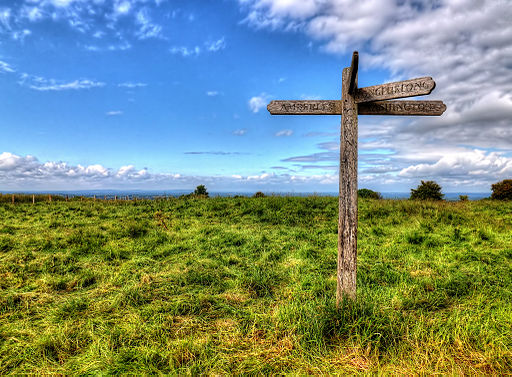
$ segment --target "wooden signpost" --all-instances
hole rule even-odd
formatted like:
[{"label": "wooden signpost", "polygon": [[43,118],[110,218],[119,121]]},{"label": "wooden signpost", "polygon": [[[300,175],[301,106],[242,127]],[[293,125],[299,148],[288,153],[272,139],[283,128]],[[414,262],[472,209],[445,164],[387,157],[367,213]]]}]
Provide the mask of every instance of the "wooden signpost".
[{"label": "wooden signpost", "polygon": [[344,297],[355,300],[356,296],[357,250],[357,207],[358,115],[390,115],[413,116],[441,116],[446,109],[446,105],[441,101],[391,101],[389,100],[430,94],[435,87],[435,83],[431,77],[425,77],[363,88],[357,88],[358,52],[353,52],[351,67],[343,68],[342,77],[342,100],[286,101],[273,101],[266,107],[272,115],[341,115],[339,190],[338,251],[337,276],[337,290],[336,295],[338,307]]}]

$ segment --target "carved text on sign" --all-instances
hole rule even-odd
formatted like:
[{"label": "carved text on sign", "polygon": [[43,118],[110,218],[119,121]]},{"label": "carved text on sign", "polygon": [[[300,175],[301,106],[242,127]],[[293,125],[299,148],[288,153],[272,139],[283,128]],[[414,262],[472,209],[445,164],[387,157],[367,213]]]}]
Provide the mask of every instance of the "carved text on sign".
[{"label": "carved text on sign", "polygon": [[291,114],[317,115],[326,114],[341,114],[341,106],[340,101],[321,101],[308,100],[304,101],[272,101],[266,108],[273,114],[278,114],[282,115]]},{"label": "carved text on sign", "polygon": [[441,101],[378,101],[376,102],[364,103],[359,105],[358,110],[358,114],[363,115],[407,115],[426,116],[439,115],[443,114],[446,109],[446,105]]},{"label": "carved text on sign", "polygon": [[409,80],[361,88],[356,91],[355,98],[357,103],[370,102],[380,100],[395,99],[430,94],[435,87],[435,83],[431,76]]}]

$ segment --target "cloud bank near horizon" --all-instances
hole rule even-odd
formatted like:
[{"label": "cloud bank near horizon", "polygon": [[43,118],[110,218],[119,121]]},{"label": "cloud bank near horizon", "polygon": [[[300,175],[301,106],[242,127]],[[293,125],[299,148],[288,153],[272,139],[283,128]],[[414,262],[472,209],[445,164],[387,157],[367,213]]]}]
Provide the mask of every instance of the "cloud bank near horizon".
[{"label": "cloud bank near horizon", "polygon": [[[291,192],[295,191],[314,192],[336,192],[338,183],[337,167],[321,166],[333,173],[308,175],[281,167],[282,173],[267,172],[251,175],[225,175],[211,176],[189,175],[177,173],[155,173],[146,168],[138,169],[133,165],[128,164],[117,169],[105,167],[99,163],[86,166],[74,165],[61,161],[52,161],[42,162],[32,155],[21,156],[4,151],[0,156],[0,180],[3,190],[69,190],[102,189],[170,189],[174,190],[191,189],[200,184],[205,184],[210,190],[225,191],[247,191],[262,190],[276,192]],[[383,176],[391,183],[398,181],[412,188],[416,186],[420,180],[426,177],[434,177],[448,191],[453,191],[484,192],[490,190],[490,185],[498,181],[503,174],[512,174],[512,157],[506,157],[499,153],[475,150],[470,153],[447,157],[442,157],[436,162],[429,164],[423,163],[402,168],[389,169],[385,171],[368,168],[360,168],[359,187],[373,187],[376,175]],[[389,171],[396,171],[397,175],[391,175]],[[483,186],[474,182],[484,182]]]},{"label": "cloud bank near horizon", "polygon": [[332,191],[332,185],[336,183],[337,176],[325,175],[306,176],[287,174],[264,173],[252,175],[206,176],[185,175],[177,173],[154,173],[145,168],[137,169],[132,165],[126,165],[116,169],[104,167],[100,164],[94,164],[85,166],[53,161],[41,162],[33,155],[21,156],[4,151],[0,156],[0,180],[3,190],[72,190],[95,189],[144,189],[148,190],[159,189],[192,189],[200,184],[205,184],[210,189],[232,191],[257,190],[263,189],[278,192],[291,192],[301,188],[305,190],[309,187],[318,187],[318,191]]}]

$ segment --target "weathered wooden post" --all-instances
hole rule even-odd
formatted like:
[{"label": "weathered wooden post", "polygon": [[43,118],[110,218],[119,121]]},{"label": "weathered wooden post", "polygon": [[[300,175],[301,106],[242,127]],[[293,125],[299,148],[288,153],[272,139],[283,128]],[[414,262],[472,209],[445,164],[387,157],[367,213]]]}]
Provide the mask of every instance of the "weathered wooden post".
[{"label": "weathered wooden post", "polygon": [[357,227],[358,209],[357,205],[358,115],[441,116],[446,109],[446,105],[441,101],[388,101],[392,99],[403,98],[430,94],[435,87],[435,83],[431,77],[425,77],[362,88],[357,88],[357,78],[359,57],[357,52],[353,52],[351,66],[342,70],[342,100],[284,101],[273,101],[266,107],[272,115],[341,115],[339,190],[338,249],[337,278],[337,290],[336,295],[338,308],[344,297],[356,300],[357,252]]},{"label": "weathered wooden post", "polygon": [[15,202],[15,196],[16,195],[12,194],[12,204],[16,203]]},{"label": "weathered wooden post", "polygon": [[358,213],[357,181],[358,153],[357,149],[358,137],[358,107],[354,97],[357,86],[358,58],[358,53],[354,52],[350,67],[343,69],[342,78],[342,115],[340,143],[339,193],[338,243],[337,276],[337,287],[336,296],[338,304],[344,296],[356,300],[357,249],[357,235]]},{"label": "weathered wooden post", "polygon": [[32,204],[35,204],[35,196],[33,193],[32,198]]}]

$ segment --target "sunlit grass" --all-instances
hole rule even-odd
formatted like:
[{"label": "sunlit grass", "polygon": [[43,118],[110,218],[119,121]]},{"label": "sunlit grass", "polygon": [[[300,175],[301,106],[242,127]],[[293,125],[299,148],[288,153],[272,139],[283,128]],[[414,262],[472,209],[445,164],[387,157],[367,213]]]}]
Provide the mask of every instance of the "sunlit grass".
[{"label": "sunlit grass", "polygon": [[344,304],[341,311],[335,309],[337,217],[337,198],[315,197],[178,199],[128,202],[83,201],[0,204],[0,374],[91,374],[103,373],[238,374],[332,374],[363,372],[415,374],[506,374],[512,372],[512,203],[486,201],[449,203],[398,201],[360,201],[358,280],[358,302]]}]

